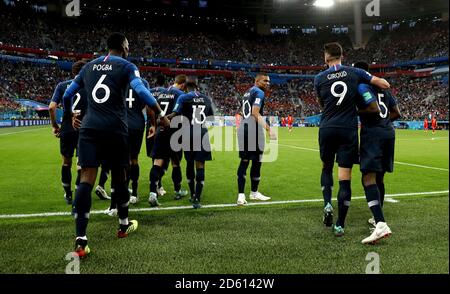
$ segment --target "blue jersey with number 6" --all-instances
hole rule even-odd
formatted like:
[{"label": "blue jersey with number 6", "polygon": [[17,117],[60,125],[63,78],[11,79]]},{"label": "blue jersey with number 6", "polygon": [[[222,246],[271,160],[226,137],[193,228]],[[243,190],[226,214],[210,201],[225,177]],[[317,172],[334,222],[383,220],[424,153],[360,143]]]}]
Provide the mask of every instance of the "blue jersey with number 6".
[{"label": "blue jersey with number 6", "polygon": [[111,55],[107,55],[98,58],[86,64],[70,86],[64,94],[64,99],[66,99],[79,89],[83,87],[86,91],[88,104],[86,116],[83,119],[81,128],[92,129],[113,133],[124,134],[125,136],[128,132],[126,98],[127,95],[126,90],[129,84],[140,99],[146,104],[151,106],[156,104],[156,101],[149,91],[143,84],[138,70],[136,66],[128,61],[120,57]]},{"label": "blue jersey with number 6", "polygon": [[358,91],[358,85],[362,83],[370,83],[373,75],[361,69],[339,65],[335,65],[315,76],[314,84],[318,97],[322,101],[324,108],[321,118],[320,127],[323,128],[328,127],[351,128],[357,128],[357,104],[360,98]]}]

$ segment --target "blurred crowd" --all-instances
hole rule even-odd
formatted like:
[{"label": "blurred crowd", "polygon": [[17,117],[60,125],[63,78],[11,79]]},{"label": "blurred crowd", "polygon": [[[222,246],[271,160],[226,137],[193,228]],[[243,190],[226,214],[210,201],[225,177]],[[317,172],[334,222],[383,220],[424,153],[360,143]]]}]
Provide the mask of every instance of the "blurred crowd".
[{"label": "blurred crowd", "polygon": [[[0,107],[2,111],[21,107],[14,99],[21,98],[31,99],[46,104],[50,102],[54,89],[59,82],[71,78],[70,73],[61,70],[55,65],[39,66],[28,63],[12,63],[0,60]],[[448,92],[448,84],[432,77],[422,78],[413,78],[405,76],[389,79],[392,86],[392,92],[398,101],[404,120],[421,120],[431,112],[436,113],[437,118],[448,120],[448,109],[449,105]],[[305,117],[318,114],[322,111],[316,99],[316,95],[312,79],[294,79],[285,84],[272,84],[267,94],[265,105],[265,114],[275,116],[286,116],[290,114],[295,117]],[[207,76],[199,78],[200,91],[204,92],[212,98],[215,105],[217,114],[224,115],[234,115],[241,110],[241,102],[243,94],[253,85],[253,78],[237,72],[234,76],[228,78],[221,76]],[[142,76],[148,80],[153,86],[156,73],[142,72]],[[173,81],[169,76],[167,86]]]},{"label": "blurred crowd", "polygon": [[350,63],[363,59],[370,62],[387,63],[444,56],[448,56],[448,22],[432,21],[417,22],[413,28],[407,23],[403,23],[393,31],[386,28],[380,31],[372,31],[372,35],[363,49],[353,49],[349,34],[332,34],[331,28],[319,30],[313,34],[304,34],[300,30],[286,35],[282,34],[259,36],[249,30],[212,32],[207,30],[187,33],[178,29],[130,24],[97,23],[93,25],[70,20],[62,21],[37,15],[19,14],[6,10],[0,13],[2,24],[0,28],[0,43],[30,48],[81,53],[100,53],[106,50],[106,39],[110,32],[121,31],[129,38],[131,56],[143,58],[154,58],[187,59],[205,61],[217,60],[270,65],[323,65],[322,47],[325,42],[340,41],[344,48],[346,63]]},{"label": "blurred crowd", "polygon": [[[0,27],[0,44],[79,53],[100,53],[105,51],[107,35],[113,31],[120,31],[125,33],[129,39],[132,56],[155,58],[167,58],[201,60],[226,60],[247,63],[278,65],[323,65],[322,47],[325,42],[339,41],[344,47],[346,64],[363,59],[379,63],[387,63],[448,56],[448,22],[431,21],[418,23],[412,28],[406,23],[393,30],[374,31],[365,48],[356,50],[352,48],[351,40],[347,34],[333,34],[320,30],[315,34],[294,33],[286,35],[278,34],[267,36],[259,36],[249,31],[212,33],[208,31],[188,33],[178,30],[147,28],[143,26],[119,26],[107,23],[92,25],[80,23],[75,20],[61,21],[36,15],[22,15],[5,10],[0,12],[2,23]],[[13,110],[21,107],[14,99],[25,98],[48,104],[57,83],[70,78],[70,73],[61,70],[54,64],[42,66],[25,62],[15,63],[0,60],[0,111]],[[393,87],[392,91],[398,99],[403,119],[412,120],[422,119],[431,112],[435,112],[438,119],[448,119],[448,82],[442,83],[440,79],[404,77],[389,80]],[[319,114],[321,110],[319,106],[311,79],[294,79],[285,84],[273,84],[268,92],[265,107],[266,115],[304,117]],[[240,111],[242,95],[253,85],[253,78],[243,72],[234,72],[232,77],[208,76],[200,78],[201,90],[213,98],[217,113],[224,115],[233,115]],[[143,75],[152,84],[155,75],[144,71]]]}]

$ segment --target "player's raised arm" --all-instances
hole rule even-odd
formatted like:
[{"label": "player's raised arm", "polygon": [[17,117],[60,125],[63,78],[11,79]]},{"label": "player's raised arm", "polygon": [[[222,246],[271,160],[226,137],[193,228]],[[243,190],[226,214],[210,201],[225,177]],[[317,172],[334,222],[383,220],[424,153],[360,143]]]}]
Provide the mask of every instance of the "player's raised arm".
[{"label": "player's raised arm", "polygon": [[378,114],[380,113],[380,109],[378,104],[375,95],[367,84],[362,84],[358,85],[358,91],[363,101],[362,100],[362,105],[366,106],[365,108],[361,109],[357,112],[361,114],[366,113],[374,113]]},{"label": "player's raised arm", "polygon": [[[374,76],[367,71],[363,69],[359,68],[355,68],[356,71],[363,83],[371,84],[381,89],[389,89],[390,85],[385,79]],[[367,70],[369,69],[368,65],[365,66],[367,66]]]},{"label": "player's raised arm", "polygon": [[385,79],[374,76],[373,76],[370,82],[371,84],[376,86],[382,89],[388,89],[390,88],[390,84]]},{"label": "player's raised arm", "polygon": [[190,95],[186,94],[183,94],[178,97],[172,113],[167,116],[168,119],[170,120],[174,117],[180,114],[181,114],[184,103],[188,100],[191,99]]}]

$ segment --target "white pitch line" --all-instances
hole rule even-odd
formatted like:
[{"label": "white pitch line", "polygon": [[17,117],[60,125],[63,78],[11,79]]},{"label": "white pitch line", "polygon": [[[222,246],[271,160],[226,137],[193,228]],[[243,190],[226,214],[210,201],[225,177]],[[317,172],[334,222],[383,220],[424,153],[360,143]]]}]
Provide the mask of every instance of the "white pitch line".
[{"label": "white pitch line", "polygon": [[14,132],[5,133],[1,133],[0,136],[15,134],[26,132],[30,132],[43,129],[46,127],[40,127],[38,128],[37,128],[29,130],[25,130]]},{"label": "white pitch line", "polygon": [[292,148],[297,149],[310,151],[319,152],[319,150],[317,149],[308,148],[291,145],[283,144],[277,144],[280,146]]},{"label": "white pitch line", "polygon": [[[429,166],[414,164],[396,161],[394,162],[397,164],[410,166],[423,168],[430,169],[445,171],[449,171],[449,169],[442,168]],[[297,149],[310,151],[319,152],[319,150],[317,149],[308,148],[291,145],[283,144],[278,144],[279,146],[292,148]]]},{"label": "white pitch line", "polygon": [[395,161],[396,164],[399,164],[404,165],[417,167],[429,169],[440,170],[445,171],[449,171],[449,169],[434,167],[421,165],[408,163],[403,162]]},{"label": "white pitch line", "polygon": [[[8,214],[0,215],[0,219],[21,218],[41,217],[62,216],[68,216],[72,214],[69,212],[47,212],[45,213],[21,214]],[[257,206],[270,205],[283,204],[298,203],[319,202],[323,202],[323,198],[319,199],[313,199],[291,200],[278,201],[258,202],[254,202],[246,204],[245,206]],[[409,193],[391,194],[384,195],[387,197],[401,197],[418,196],[439,195],[449,193],[449,189],[444,191],[418,192]],[[192,206],[174,206],[172,207],[139,208],[131,209],[129,210],[132,212],[159,211],[172,210],[177,210],[192,209]],[[239,207],[234,203],[232,204],[219,204],[203,205],[202,208],[216,208],[235,207]],[[103,214],[104,210],[97,210],[89,212],[91,214]],[[365,196],[357,196],[352,198],[352,200],[365,199]]]}]

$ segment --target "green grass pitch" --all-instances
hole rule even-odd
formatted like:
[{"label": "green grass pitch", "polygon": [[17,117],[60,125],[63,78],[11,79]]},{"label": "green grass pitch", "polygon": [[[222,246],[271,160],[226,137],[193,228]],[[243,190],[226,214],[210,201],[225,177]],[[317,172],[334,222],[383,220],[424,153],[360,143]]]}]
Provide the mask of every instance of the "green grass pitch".
[{"label": "green grass pitch", "polygon": [[[312,201],[241,207],[231,206],[221,207],[220,204],[234,204],[237,196],[236,171],[239,160],[236,152],[214,152],[212,161],[206,163],[206,177],[202,203],[205,207],[199,210],[189,209],[166,209],[130,212],[130,218],[139,220],[139,230],[125,239],[116,239],[117,220],[102,214],[91,214],[88,230],[89,245],[92,251],[91,256],[81,262],[81,273],[319,273],[364,273],[367,265],[366,257],[369,252],[379,253],[381,273],[449,273],[448,209],[449,192],[419,195],[403,195],[385,204],[385,217],[393,232],[392,237],[374,246],[363,246],[359,242],[369,235],[367,220],[371,215],[365,200],[356,198],[363,195],[358,166],[354,168],[352,186],[354,200],[349,210],[345,237],[337,238],[321,223],[322,209],[320,182],[321,163],[319,158],[316,128],[295,128],[292,133],[280,128],[278,160],[263,164],[260,192],[272,197],[271,201],[308,200]],[[2,253],[0,260],[0,273],[64,273],[68,262],[64,257],[73,249],[74,235],[74,222],[70,215],[10,218],[10,215],[52,212],[70,212],[70,207],[65,204],[60,179],[59,141],[52,136],[50,127],[29,127],[25,128],[0,129],[0,246]],[[386,176],[386,194],[399,194],[448,191],[449,132],[439,131],[434,135],[420,131],[397,130],[395,172]],[[140,202],[130,208],[147,208],[149,160],[143,146],[140,158],[141,173],[139,187]],[[174,201],[170,170],[162,181],[168,193],[159,199],[163,208],[189,206],[188,198]],[[105,210],[109,204],[93,195],[93,210]],[[335,168],[335,185],[333,198],[336,205],[337,181]],[[185,179],[182,188],[188,189]],[[183,177],[185,165],[183,160]]]}]

